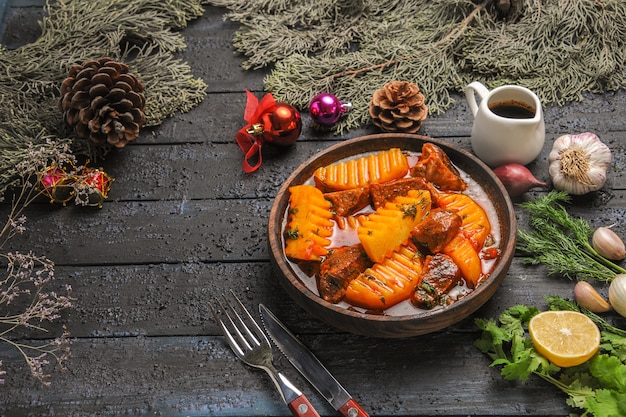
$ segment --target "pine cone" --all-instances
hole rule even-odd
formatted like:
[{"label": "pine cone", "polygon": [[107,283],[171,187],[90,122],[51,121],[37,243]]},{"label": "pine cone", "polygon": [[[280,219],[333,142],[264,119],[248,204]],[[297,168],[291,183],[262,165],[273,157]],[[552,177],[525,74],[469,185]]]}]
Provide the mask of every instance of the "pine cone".
[{"label": "pine cone", "polygon": [[428,109],[425,103],[425,99],[418,86],[409,82],[397,81],[393,81],[386,84],[382,88],[375,91],[371,100],[369,110],[373,123],[384,131],[391,132],[395,132],[416,133],[420,128],[423,120],[427,119]]},{"label": "pine cone", "polygon": [[75,132],[79,137],[90,140],[99,146],[107,143],[119,148],[124,147],[128,142],[137,138],[141,127],[147,121],[144,113],[145,101],[143,84],[134,76],[128,72],[129,68],[126,64],[114,61],[110,57],[88,61],[80,65],[74,65],[70,68],[68,76],[62,83],[60,108],[64,113],[64,120]]}]

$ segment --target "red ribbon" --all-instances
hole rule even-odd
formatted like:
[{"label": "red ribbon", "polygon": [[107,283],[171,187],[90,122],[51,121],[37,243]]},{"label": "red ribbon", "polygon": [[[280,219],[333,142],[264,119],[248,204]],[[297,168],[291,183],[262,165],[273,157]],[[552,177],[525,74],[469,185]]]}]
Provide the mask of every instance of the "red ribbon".
[{"label": "red ribbon", "polygon": [[[260,101],[248,90],[246,90],[247,96],[247,101],[244,115],[244,119],[248,124],[237,132],[236,139],[238,144],[245,156],[242,164],[243,170],[247,173],[256,171],[260,166],[262,162],[262,155],[261,151],[263,142],[264,131],[252,133],[254,129],[253,125],[261,123],[261,115],[276,110],[276,101],[270,93],[266,94]],[[250,162],[257,159],[253,166]]]}]

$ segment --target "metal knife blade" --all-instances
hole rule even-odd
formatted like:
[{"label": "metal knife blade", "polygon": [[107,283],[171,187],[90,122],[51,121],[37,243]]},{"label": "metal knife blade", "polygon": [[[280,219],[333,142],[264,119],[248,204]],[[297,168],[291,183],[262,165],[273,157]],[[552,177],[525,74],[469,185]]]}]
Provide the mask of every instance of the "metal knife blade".
[{"label": "metal knife blade", "polygon": [[307,347],[298,340],[275,316],[268,308],[260,304],[259,309],[265,328],[279,349],[299,372],[303,375],[336,410],[346,417],[370,417],[363,409],[341,385]]}]

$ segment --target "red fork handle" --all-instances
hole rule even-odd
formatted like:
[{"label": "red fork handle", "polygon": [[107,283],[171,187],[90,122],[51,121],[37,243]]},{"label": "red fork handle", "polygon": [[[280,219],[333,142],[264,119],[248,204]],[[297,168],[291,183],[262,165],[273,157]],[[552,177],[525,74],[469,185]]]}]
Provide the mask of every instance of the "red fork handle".
[{"label": "red fork handle", "polygon": [[288,406],[293,415],[297,417],[321,417],[306,397],[305,395],[301,395],[292,401],[288,403]]}]

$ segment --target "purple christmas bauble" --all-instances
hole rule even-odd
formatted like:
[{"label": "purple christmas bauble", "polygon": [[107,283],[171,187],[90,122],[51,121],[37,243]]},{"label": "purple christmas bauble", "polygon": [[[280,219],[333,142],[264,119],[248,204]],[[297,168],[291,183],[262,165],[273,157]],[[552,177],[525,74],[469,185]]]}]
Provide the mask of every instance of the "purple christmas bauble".
[{"label": "purple christmas bauble", "polygon": [[337,122],[343,113],[347,112],[351,107],[350,103],[342,102],[335,95],[328,93],[320,93],[311,100],[309,107],[310,114],[313,120],[318,123],[324,125],[331,125]]}]

